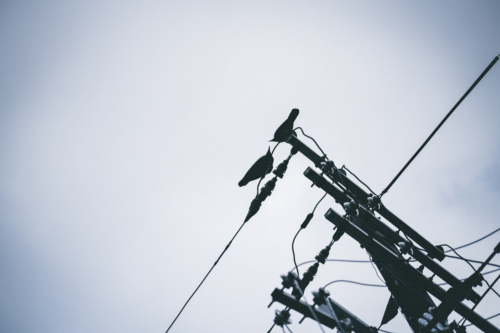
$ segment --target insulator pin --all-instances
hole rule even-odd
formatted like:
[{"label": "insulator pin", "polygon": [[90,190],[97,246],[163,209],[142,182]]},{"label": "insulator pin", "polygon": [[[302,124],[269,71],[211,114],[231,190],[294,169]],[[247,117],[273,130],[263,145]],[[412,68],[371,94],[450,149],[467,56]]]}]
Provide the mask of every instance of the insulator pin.
[{"label": "insulator pin", "polygon": [[375,209],[379,209],[381,205],[380,197],[372,195],[370,195],[367,199],[369,208]]},{"label": "insulator pin", "polygon": [[343,205],[344,209],[348,215],[357,216],[359,215],[359,209],[358,211],[359,205],[354,200],[350,200],[352,201],[346,202]]},{"label": "insulator pin", "polygon": [[323,264],[325,264],[327,258],[328,258],[330,250],[332,245],[330,244],[323,249],[320,252],[315,258],[317,261]]},{"label": "insulator pin", "polygon": [[288,274],[286,275],[281,275],[283,288],[287,289],[292,287],[294,282],[294,281],[298,279],[298,276],[293,272],[288,272]]},{"label": "insulator pin", "polygon": [[411,242],[407,241],[403,242],[400,242],[397,244],[399,247],[402,254],[411,254],[412,252],[413,245]]},{"label": "insulator pin", "polygon": [[292,323],[290,319],[290,315],[289,311],[285,310],[276,310],[275,312],[275,316],[274,323],[279,326],[282,327],[285,325],[288,325]]},{"label": "insulator pin", "polygon": [[328,291],[323,288],[320,288],[318,291],[314,292],[314,291],[312,292],[313,296],[313,300],[315,304],[319,305],[326,304],[326,301],[330,294]]},{"label": "insulator pin", "polygon": [[275,187],[277,179],[275,176],[274,178],[270,180],[262,187],[260,192],[258,196],[252,201],[250,206],[249,211],[245,219],[245,223],[246,222],[258,212],[260,208],[262,202],[269,196],[270,196]]},{"label": "insulator pin", "polygon": [[[319,265],[318,261],[315,264],[311,265],[308,269],[304,274],[302,278],[298,280],[298,284],[301,290],[304,291],[305,289],[314,278],[314,277],[317,272]],[[295,288],[292,292],[293,295],[299,299],[302,296],[301,291]]]}]

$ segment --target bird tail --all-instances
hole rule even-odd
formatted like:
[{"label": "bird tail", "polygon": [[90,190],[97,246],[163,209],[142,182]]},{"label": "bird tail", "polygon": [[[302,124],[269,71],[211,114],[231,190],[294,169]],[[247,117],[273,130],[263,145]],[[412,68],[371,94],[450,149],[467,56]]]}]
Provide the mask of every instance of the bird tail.
[{"label": "bird tail", "polygon": [[237,184],[241,187],[242,187],[248,184],[248,181],[246,181],[243,179]]}]

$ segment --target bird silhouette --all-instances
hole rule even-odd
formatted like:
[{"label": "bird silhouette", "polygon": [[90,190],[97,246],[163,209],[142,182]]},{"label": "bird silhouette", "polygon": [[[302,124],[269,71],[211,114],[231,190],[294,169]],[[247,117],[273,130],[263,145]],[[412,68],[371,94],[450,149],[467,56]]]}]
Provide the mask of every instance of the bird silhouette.
[{"label": "bird silhouette", "polygon": [[278,128],[274,134],[274,138],[269,141],[277,142],[281,142],[285,141],[285,132],[293,130],[294,121],[295,121],[299,113],[299,109],[292,109],[292,110],[289,116]]},{"label": "bird silhouette", "polygon": [[272,171],[274,159],[271,153],[270,148],[268,148],[268,152],[263,156],[261,157],[252,165],[243,178],[238,184],[241,187],[246,185],[250,182],[254,180],[259,179],[263,177]]}]

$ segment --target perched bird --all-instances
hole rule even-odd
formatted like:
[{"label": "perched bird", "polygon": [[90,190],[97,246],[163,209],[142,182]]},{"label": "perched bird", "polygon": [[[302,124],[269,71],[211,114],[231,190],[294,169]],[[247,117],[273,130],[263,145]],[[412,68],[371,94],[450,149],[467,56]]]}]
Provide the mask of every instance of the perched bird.
[{"label": "perched bird", "polygon": [[272,171],[274,159],[271,153],[270,148],[268,148],[268,152],[263,156],[258,159],[251,167],[247,172],[243,178],[238,184],[241,187],[247,185],[251,181],[261,178]]},{"label": "perched bird", "polygon": [[274,134],[274,138],[269,141],[277,142],[281,142],[285,141],[285,139],[284,134],[288,131],[294,130],[293,129],[294,121],[295,121],[299,113],[299,109],[292,109],[292,110],[289,116],[278,128]]}]

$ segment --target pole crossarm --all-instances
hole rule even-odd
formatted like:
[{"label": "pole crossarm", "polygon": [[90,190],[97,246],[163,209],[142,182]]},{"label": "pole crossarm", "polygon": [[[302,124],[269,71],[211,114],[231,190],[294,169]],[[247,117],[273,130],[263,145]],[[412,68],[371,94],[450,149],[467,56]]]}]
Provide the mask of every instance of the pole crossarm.
[{"label": "pole crossarm", "polygon": [[[427,291],[442,302],[446,299],[447,295],[445,290],[425,276],[419,271],[409,264],[401,259],[391,250],[386,247],[380,242],[352,222],[342,217],[330,208],[325,215],[326,219],[333,223],[339,228],[341,228],[354,239],[372,255],[376,264],[383,269],[380,271],[384,274],[388,273],[397,281],[395,285],[404,287],[416,297],[427,300],[429,296],[421,292],[423,290]],[[458,303],[454,311],[464,317],[481,330],[487,333],[500,333],[500,329],[494,326],[478,314],[462,303]]]},{"label": "pole crossarm", "polygon": [[[311,315],[310,305],[279,289],[275,289],[271,295],[273,300],[282,304],[300,313],[305,317],[315,320],[312,314]],[[346,309],[334,301],[330,298],[327,298],[340,321],[347,319],[349,319],[352,326],[356,328],[352,330],[358,333],[376,333],[376,328],[369,326]],[[326,304],[324,304],[317,307],[312,308],[320,323],[321,324],[332,329],[337,326],[337,320],[331,314]]]},{"label": "pole crossarm", "polygon": [[[378,195],[374,192],[353,173],[343,166],[340,170],[327,156],[314,139],[302,132],[306,137],[311,138],[321,152],[322,157],[297,138],[297,133],[291,129],[284,134],[284,139],[287,143],[314,163],[315,167],[321,170],[321,174],[308,167],[304,174],[312,183],[330,195],[345,211],[344,215],[339,214],[330,208],[324,216],[336,226],[337,241],[343,234],[348,234],[364,248],[382,275],[386,286],[392,295],[391,299],[401,311],[413,331],[418,332],[426,331],[435,327],[439,330],[462,332],[464,327],[454,321],[449,325],[447,319],[453,310],[485,333],[500,333],[500,329],[473,311],[482,299],[473,288],[479,285],[483,278],[479,272],[495,254],[491,255],[478,271],[463,281],[454,276],[437,262],[445,259],[445,252],[441,246],[435,246],[393,213],[380,201],[383,196],[463,99],[499,58],[498,56],[445,118],[421,147],[384,191]],[[329,298],[319,297],[324,290],[314,293],[316,308],[314,312],[308,304],[285,294],[282,289],[273,291],[273,301],[277,300],[291,308],[304,314],[304,318],[309,317],[331,328],[335,327],[341,332],[350,331],[352,320],[359,320],[350,313],[346,314],[341,306],[334,307]],[[451,286],[447,291],[432,281],[435,275]],[[371,191],[368,193],[346,176],[347,170],[354,178]],[[410,264],[412,258],[422,264],[418,269]],[[378,330],[363,323],[360,327],[365,327],[369,333]],[[435,274],[429,277],[423,274],[425,267]],[[475,304],[471,309],[463,303],[466,299]],[[337,312],[348,318],[343,321],[338,319]],[[494,253],[500,253],[500,243],[495,248]],[[387,222],[393,225],[397,230],[389,226]],[[436,298],[440,304],[436,306]]]},{"label": "pole crossarm", "polygon": [[[351,217],[351,222],[368,232],[374,238],[393,252],[396,250],[393,244],[407,241],[401,236],[375,217],[370,211],[360,205],[358,217]],[[450,285],[457,288],[462,282],[452,274],[440,265],[413,246],[411,254],[414,258]],[[342,204],[351,200],[346,194],[342,192],[334,185],[330,183],[320,175],[313,170],[309,168],[303,174],[317,186],[333,197],[336,201]],[[475,303],[479,300],[480,296],[475,291],[471,291],[467,298]]]},{"label": "pole crossarm", "polygon": [[[431,258],[435,258],[441,261],[445,258],[444,253],[433,245],[417,232],[394,214],[381,203],[379,208],[374,209],[388,221],[425,249]],[[369,194],[348,178],[335,172],[334,174],[326,174],[327,177],[337,184],[341,184],[345,186],[358,202],[367,207]],[[326,161],[326,156],[321,157],[315,152],[300,140],[296,136],[293,132],[290,132],[285,141],[297,149],[306,157],[313,162],[316,167],[321,169],[321,163]]]}]

